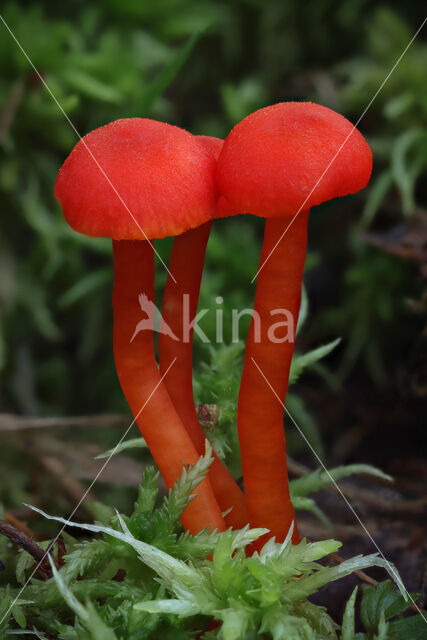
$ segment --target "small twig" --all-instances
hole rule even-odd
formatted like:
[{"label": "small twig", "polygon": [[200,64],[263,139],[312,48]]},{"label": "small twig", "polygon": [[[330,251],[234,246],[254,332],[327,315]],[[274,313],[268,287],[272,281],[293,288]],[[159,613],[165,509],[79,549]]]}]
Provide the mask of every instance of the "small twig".
[{"label": "small twig", "polygon": [[[363,571],[359,570],[355,570],[354,573],[363,581],[371,585],[375,588],[378,586],[378,581],[377,581],[368,575]],[[427,614],[427,612],[415,604],[413,602],[409,608],[417,613]],[[340,564],[346,561],[339,555],[335,553],[331,553],[330,555],[336,562]]]},{"label": "small twig", "polygon": [[47,579],[51,577],[52,573],[49,561],[46,555],[46,551],[41,548],[33,539],[6,522],[0,519],[0,533],[12,540],[16,545],[23,549],[32,556],[37,563],[40,563],[37,569],[43,579]]},{"label": "small twig", "polygon": [[71,427],[112,427],[125,425],[130,421],[128,416],[117,414],[90,416],[60,417],[39,418],[35,417],[26,417],[9,414],[0,414],[0,431],[13,431],[35,429],[60,428]]}]

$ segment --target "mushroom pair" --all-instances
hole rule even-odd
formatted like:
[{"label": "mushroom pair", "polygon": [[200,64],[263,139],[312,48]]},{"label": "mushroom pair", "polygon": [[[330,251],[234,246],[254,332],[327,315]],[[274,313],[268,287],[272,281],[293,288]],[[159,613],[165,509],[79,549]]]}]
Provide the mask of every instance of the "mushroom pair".
[{"label": "mushroom pair", "polygon": [[[310,207],[332,198],[357,191],[366,185],[372,168],[372,155],[364,139],[349,121],[329,109],[310,103],[282,103],[254,112],[235,127],[224,142],[214,138],[196,137],[176,127],[145,119],[121,120],[91,132],[76,146],[59,173],[55,191],[70,225],[81,233],[113,237],[115,273],[114,296],[114,351],[119,380],[133,413],[168,486],[178,477],[183,463],[194,463],[204,446],[204,435],[195,414],[192,392],[192,335],[183,340],[183,294],[188,294],[190,318],[196,313],[205,250],[212,217],[249,213],[267,218],[254,309],[261,321],[261,338],[257,341],[252,320],[248,338],[238,405],[238,425],[246,499],[218,458],[183,517],[183,525],[194,533],[204,527],[242,527],[248,520],[252,526],[267,527],[279,542],[284,539],[294,519],[287,478],[286,449],[283,422],[285,401],[299,309],[302,278],[305,259],[308,215]],[[173,246],[163,304],[163,318],[172,333],[159,335],[160,373],[155,360],[152,332],[142,332],[130,341],[139,319],[138,295],[142,292],[153,301],[154,255],[149,239],[177,235]],[[293,319],[291,334],[271,336],[271,322],[276,310],[285,310]],[[234,507],[224,521],[222,512]],[[292,538],[298,540],[297,527]]]},{"label": "mushroom pair", "polygon": [[[148,119],[133,118],[119,120],[91,132],[78,143],[60,170],[54,190],[68,222],[75,230],[90,236],[104,236],[113,238],[114,272],[113,309],[114,313],[113,345],[117,374],[129,406],[167,485],[171,486],[181,473],[183,465],[195,463],[204,450],[204,434],[195,414],[191,382],[191,341],[183,342],[180,332],[182,293],[188,293],[191,308],[196,308],[206,242],[216,201],[215,171],[219,140],[194,137],[183,129]],[[223,530],[228,526],[240,527],[247,523],[247,513],[242,492],[223,464],[216,458],[208,477],[198,488],[198,495],[185,510],[182,520],[185,528],[194,534],[205,527]],[[156,363],[152,330],[134,331],[141,319],[140,294],[150,306],[154,304],[154,248],[150,240],[172,235],[178,236],[172,255],[170,277],[165,295],[166,321],[178,339],[168,342],[163,335],[160,344],[161,374]],[[232,508],[225,521],[221,514]],[[179,393],[180,375],[184,384]],[[187,406],[191,401],[193,416]]]}]

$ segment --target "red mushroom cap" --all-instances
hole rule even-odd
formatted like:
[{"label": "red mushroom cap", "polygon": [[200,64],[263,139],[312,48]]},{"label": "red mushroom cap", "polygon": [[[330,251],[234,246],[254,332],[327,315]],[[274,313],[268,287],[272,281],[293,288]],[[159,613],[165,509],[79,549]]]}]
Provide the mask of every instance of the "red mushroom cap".
[{"label": "red mushroom cap", "polygon": [[356,192],[367,185],[372,169],[372,154],[368,145],[360,133],[347,119],[328,108],[312,103],[281,103],[258,110],[245,118],[227,136],[218,161],[217,173],[220,192],[235,209],[265,217],[293,215],[302,207],[306,209],[332,198]]},{"label": "red mushroom cap", "polygon": [[133,239],[158,238],[180,234],[190,228],[196,227],[212,218],[216,200],[215,173],[216,164],[210,152],[190,133],[180,128],[161,122],[140,118],[131,118],[116,121],[90,132],[75,147],[59,171],[55,187],[55,194],[62,206],[65,217],[72,228],[90,236],[104,236],[116,239]]},{"label": "red mushroom cap", "polygon": [[223,146],[224,142],[222,139],[217,137],[204,135],[198,135],[196,137],[198,141],[202,143],[205,148],[210,152],[216,161],[217,161]]},{"label": "red mushroom cap", "polygon": [[[200,135],[196,138],[211,152],[217,162],[225,141],[220,138],[209,136]],[[217,202],[214,214],[214,218],[228,217],[236,215],[240,213],[233,208],[224,196],[220,195]]]},{"label": "red mushroom cap", "polygon": [[219,199],[218,199],[214,214],[214,217],[217,218],[231,217],[239,214],[244,212],[241,210],[236,210],[227,200],[223,195],[220,195]]}]

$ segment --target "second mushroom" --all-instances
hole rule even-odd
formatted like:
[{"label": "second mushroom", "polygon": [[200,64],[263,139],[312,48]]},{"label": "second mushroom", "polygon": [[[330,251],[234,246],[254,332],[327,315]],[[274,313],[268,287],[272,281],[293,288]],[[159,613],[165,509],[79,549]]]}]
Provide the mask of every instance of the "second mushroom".
[{"label": "second mushroom", "polygon": [[[332,198],[356,192],[368,183],[372,167],[372,154],[365,140],[346,118],[327,108],[316,104],[288,102],[266,107],[246,117],[227,136],[218,161],[217,173],[220,192],[234,210],[267,218],[257,283],[253,317],[249,331],[238,403],[238,431],[241,448],[245,492],[251,527],[268,527],[279,542],[283,540],[295,518],[288,485],[284,421],[285,402],[299,310],[302,279],[306,253],[309,208]],[[275,327],[275,314],[284,310],[291,321]],[[293,536],[294,543],[300,538],[295,524]]]}]

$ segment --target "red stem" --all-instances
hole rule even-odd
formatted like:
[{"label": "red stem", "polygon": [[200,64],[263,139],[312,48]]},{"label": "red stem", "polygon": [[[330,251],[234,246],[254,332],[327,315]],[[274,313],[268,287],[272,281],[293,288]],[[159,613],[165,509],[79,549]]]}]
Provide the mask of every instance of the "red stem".
[{"label": "red stem", "polygon": [[[290,498],[288,483],[283,405],[285,401],[299,310],[302,280],[306,251],[308,211],[303,211],[297,217],[280,242],[275,246],[290,223],[289,216],[266,219],[264,241],[261,255],[260,266],[264,265],[258,275],[254,311],[246,346],[246,352],[238,403],[238,425],[246,498],[251,527],[268,527],[278,542],[283,541],[293,520],[295,524],[293,542],[299,541],[294,511]],[[274,329],[274,325],[287,319],[283,311],[275,316],[269,312],[279,309],[286,310],[290,315],[288,326]],[[272,341],[271,337],[285,341],[278,343]],[[257,317],[260,329],[257,336]],[[276,398],[269,384],[275,390]]]},{"label": "red stem", "polygon": [[[162,319],[180,340],[176,340],[162,332],[159,336],[159,361],[161,374],[165,372],[176,357],[176,363],[165,378],[165,384],[173,403],[189,434],[196,449],[200,453],[204,451],[205,435],[196,415],[193,396],[192,365],[193,331],[185,335],[184,328],[184,295],[187,296],[187,317],[191,321],[196,315],[206,247],[211,227],[210,222],[176,237],[174,241],[169,268],[176,281],[169,275],[165,288],[162,313]],[[233,507],[232,511],[225,517],[226,523],[234,528],[241,528],[247,524],[248,516],[243,493],[223,463],[216,456],[209,472],[209,478],[222,513]]]},{"label": "red stem", "polygon": [[[113,242],[115,278],[113,296],[114,324],[114,354],[119,380],[132,412],[168,487],[172,485],[182,472],[183,465],[194,464],[199,456],[172,403],[158,369],[154,352],[152,325],[138,332],[131,343],[131,339],[138,324],[143,318],[138,298],[141,293],[147,296],[149,303],[154,301],[154,258],[153,249],[147,241],[122,240]],[[196,490],[198,497],[192,501],[183,514],[181,523],[193,534],[205,527],[225,530],[226,526],[209,481],[205,479]]]}]

